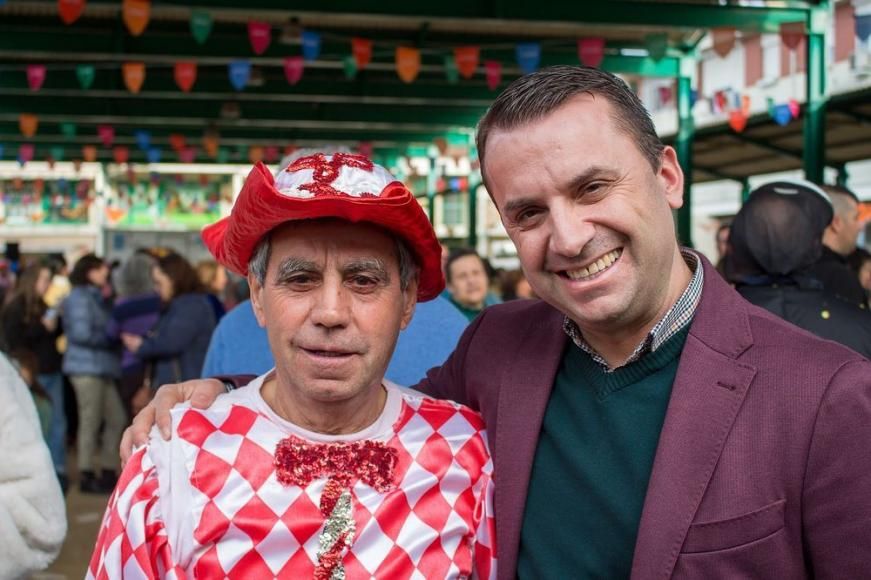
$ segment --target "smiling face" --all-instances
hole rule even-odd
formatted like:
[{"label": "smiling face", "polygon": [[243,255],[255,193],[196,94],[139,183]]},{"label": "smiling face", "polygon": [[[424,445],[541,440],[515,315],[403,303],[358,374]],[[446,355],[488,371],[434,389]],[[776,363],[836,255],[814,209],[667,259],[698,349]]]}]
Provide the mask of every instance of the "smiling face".
[{"label": "smiling face", "polygon": [[476,309],[483,308],[488,290],[488,278],[482,259],[476,255],[466,255],[455,259],[448,264],[449,272],[448,288],[455,301],[469,308]]},{"label": "smiling face", "polygon": [[583,93],[572,98],[544,118],[513,129],[494,129],[488,139],[485,152],[487,185],[518,254],[531,287],[537,295],[569,316],[586,333],[607,335],[644,333],[669,309],[689,282],[690,272],[682,260],[675,237],[672,210],[682,206],[683,176],[672,148],[664,148],[659,169],[655,172],[628,134],[618,129],[611,118],[612,108],[605,98]]},{"label": "smiling face", "polygon": [[254,275],[249,275],[252,304],[260,325],[266,328],[275,363],[279,388],[288,390],[293,398],[316,404],[362,401],[379,390],[399,333],[410,321],[416,301],[417,285],[414,281],[401,291],[397,246],[394,239],[377,227],[332,220],[317,220],[286,225],[272,232],[270,256],[264,284],[260,284]]}]

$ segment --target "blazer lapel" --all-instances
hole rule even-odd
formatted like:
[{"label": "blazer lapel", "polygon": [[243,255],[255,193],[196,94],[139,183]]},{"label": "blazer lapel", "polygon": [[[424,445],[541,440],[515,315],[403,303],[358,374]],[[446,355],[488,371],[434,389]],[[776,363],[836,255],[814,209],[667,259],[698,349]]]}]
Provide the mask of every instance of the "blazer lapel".
[{"label": "blazer lapel", "polygon": [[694,517],[747,391],[756,373],[756,368],[739,362],[735,359],[752,344],[746,304],[719,276],[707,261],[703,260],[706,279],[702,299],[697,309],[681,358],[659,443],[642,513],[632,567],[632,580],[662,579],[670,577],[688,529]]},{"label": "blazer lapel", "polygon": [[497,411],[497,422],[494,463],[495,485],[495,505],[497,536],[498,577],[502,579],[515,578],[515,572],[521,527],[531,469],[537,445],[538,436],[567,337],[562,330],[563,314],[547,306],[547,313],[530,322],[515,352],[511,353],[501,378]]}]

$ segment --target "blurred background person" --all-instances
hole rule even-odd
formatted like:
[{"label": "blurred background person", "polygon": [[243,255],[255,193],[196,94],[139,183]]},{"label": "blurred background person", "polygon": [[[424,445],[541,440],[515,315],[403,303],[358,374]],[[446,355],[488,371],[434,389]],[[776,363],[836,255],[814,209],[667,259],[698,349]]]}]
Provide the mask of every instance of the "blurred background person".
[{"label": "blurred background person", "polygon": [[15,275],[11,270],[9,262],[4,258],[0,256],[0,307],[6,303],[10,297],[15,285]]},{"label": "blurred background person", "polygon": [[721,275],[725,275],[725,260],[729,250],[729,238],[731,226],[724,223],[719,226],[716,233],[716,246],[718,258],[717,257],[716,268],[720,273]]},{"label": "blurred background person", "polygon": [[822,252],[823,232],[832,220],[833,207],[825,193],[810,182],[792,182],[780,181],[767,184],[755,189],[733,220],[730,239],[731,246],[726,265],[727,278],[741,295],[752,303],[816,335],[844,344],[866,357],[871,357],[871,313],[855,304],[841,299],[822,285],[810,272]]},{"label": "blurred background person", "polygon": [[863,248],[857,248],[850,256],[848,260],[849,265],[856,275],[860,284],[865,292],[867,302],[871,307],[871,252]]},{"label": "blurred background person", "polygon": [[196,267],[196,271],[201,284],[205,290],[207,298],[214,311],[216,321],[220,320],[226,312],[226,307],[224,301],[224,296],[228,281],[226,270],[214,260],[204,260],[197,263]]},{"label": "blurred background person", "polygon": [[26,267],[18,278],[16,287],[9,301],[0,313],[5,347],[8,353],[32,353],[36,360],[36,376],[32,378],[45,390],[51,400],[50,426],[47,440],[55,471],[65,491],[67,486],[66,449],[67,426],[64,401],[63,377],[61,372],[62,358],[57,348],[57,340],[61,332],[57,309],[48,307],[44,299],[51,280],[51,272],[48,266],[37,264]]},{"label": "blurred background person", "polygon": [[461,313],[470,321],[474,320],[481,311],[487,306],[499,301],[489,294],[489,286],[490,282],[486,266],[483,260],[473,248],[459,248],[451,251],[445,266],[448,298]]},{"label": "blurred background person", "polygon": [[58,308],[63,301],[69,294],[72,288],[69,277],[68,263],[62,254],[56,253],[49,256],[45,262],[51,271],[51,281],[44,297],[46,304],[51,308]]},{"label": "blurred background person", "polygon": [[63,494],[52,469],[52,459],[41,432],[39,421],[30,392],[19,374],[6,356],[0,353],[0,443],[0,541],[0,578],[27,578],[32,573],[47,568],[59,553],[66,534],[67,524]]},{"label": "blurred background person", "polygon": [[506,301],[518,299],[532,299],[536,298],[522,270],[514,270],[504,271],[501,275],[501,292],[502,300]]},{"label": "blurred background person", "polygon": [[[106,334],[120,341],[121,334],[125,333],[144,337],[156,324],[159,318],[162,305],[160,297],[155,290],[151,275],[155,260],[147,250],[138,250],[129,257],[116,272],[115,283],[118,294],[111,312]],[[131,352],[125,349],[122,355],[120,391],[121,399],[128,414],[132,413],[132,400],[136,393],[143,385],[145,378],[145,364]]]},{"label": "blurred background person", "polygon": [[133,401],[134,410],[145,405],[150,399],[153,390],[163,384],[179,382],[199,377],[216,321],[212,306],[209,302],[195,270],[185,258],[175,253],[169,253],[157,259],[151,270],[152,281],[162,303],[162,310],[156,325],[145,337],[131,333],[120,333],[126,348],[151,369],[146,369],[147,381],[139,390]]},{"label": "blurred background person", "polygon": [[[126,424],[126,416],[116,382],[120,378],[121,360],[120,344],[107,335],[107,326],[110,316],[110,309],[103,299],[102,290],[108,281],[109,269],[102,259],[93,254],[87,254],[76,262],[70,276],[72,290],[63,304],[63,327],[68,343],[63,359],[63,370],[72,382],[77,401],[78,414],[77,457],[81,491],[87,493],[110,493],[117,480],[116,473],[120,463],[117,450],[122,432]],[[99,443],[101,476],[97,478],[94,457],[97,450],[100,427],[106,421]]]},{"label": "blurred background person", "polygon": [[863,224],[860,215],[858,197],[851,191],[843,187],[825,185],[820,188],[829,196],[833,210],[833,216],[822,236],[823,247],[821,256],[811,269],[811,274],[821,282],[828,291],[848,301],[861,306],[866,305],[866,295],[857,278],[847,263],[847,257],[856,249],[858,236]]}]

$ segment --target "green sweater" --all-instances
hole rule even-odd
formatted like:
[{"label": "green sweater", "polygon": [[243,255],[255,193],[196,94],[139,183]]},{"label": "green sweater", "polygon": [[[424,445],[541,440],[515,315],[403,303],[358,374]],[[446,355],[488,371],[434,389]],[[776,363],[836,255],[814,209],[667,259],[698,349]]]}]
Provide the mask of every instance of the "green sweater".
[{"label": "green sweater", "polygon": [[629,578],[640,518],[657,446],[679,360],[689,329],[689,324],[655,351],[609,374],[571,341],[566,348],[545,414],[532,469],[522,528],[518,559],[518,576],[523,579]]}]

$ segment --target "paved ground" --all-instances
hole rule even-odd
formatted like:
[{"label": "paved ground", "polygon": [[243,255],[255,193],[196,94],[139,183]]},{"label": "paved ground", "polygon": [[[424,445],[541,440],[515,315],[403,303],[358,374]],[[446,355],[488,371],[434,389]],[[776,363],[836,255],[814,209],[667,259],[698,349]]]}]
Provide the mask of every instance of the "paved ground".
[{"label": "paved ground", "polygon": [[110,495],[83,494],[79,492],[77,484],[72,484],[67,495],[68,534],[59,557],[47,571],[33,576],[34,580],[49,580],[74,579],[78,580],[84,578],[96,539],[97,531]]}]

